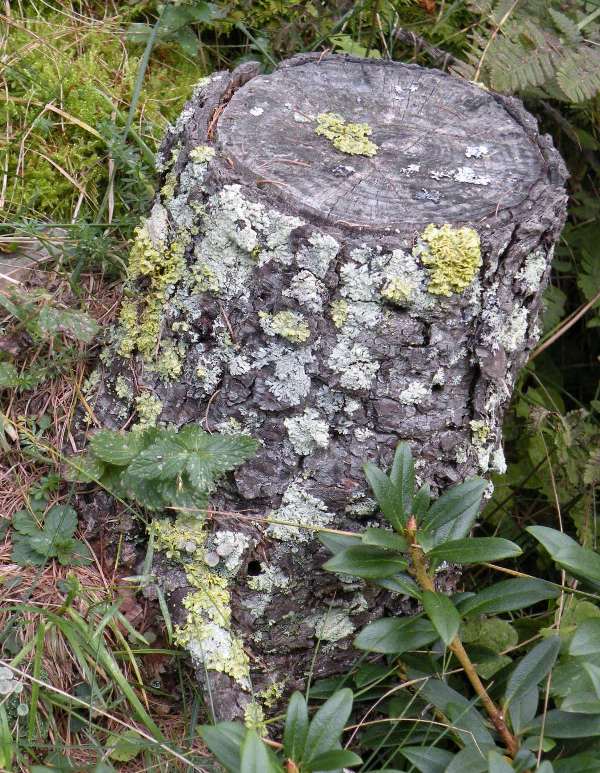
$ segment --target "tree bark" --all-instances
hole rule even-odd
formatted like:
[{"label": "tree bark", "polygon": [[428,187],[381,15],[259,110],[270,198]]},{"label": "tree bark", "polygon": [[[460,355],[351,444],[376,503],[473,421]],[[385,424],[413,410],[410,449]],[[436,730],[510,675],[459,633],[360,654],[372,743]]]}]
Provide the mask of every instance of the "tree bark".
[{"label": "tree bark", "polygon": [[[95,410],[107,426],[122,427],[141,395],[153,400],[161,423],[179,426],[195,421],[211,432],[247,432],[262,441],[261,450],[219,489],[203,550],[210,574],[227,579],[228,620],[215,621],[200,603],[200,627],[183,635],[218,718],[239,717],[251,699],[270,687],[269,699],[303,684],[318,643],[314,674],[334,674],[353,660],[352,633],[387,610],[402,611],[407,599],[321,571],[327,554],[314,537],[315,527],[358,531],[376,515],[361,467],[366,460],[386,467],[399,440],[411,442],[419,477],[439,491],[470,476],[503,469],[501,423],[517,373],[539,335],[538,316],[554,245],[565,219],[565,168],[549,137],[538,134],[536,122],[516,99],[500,96],[441,72],[394,62],[315,53],[297,56],[262,76],[253,64],[215,74],[199,86],[161,148],[161,189],[141,237],[167,261],[182,255],[166,288],[148,273],[130,279],[128,304],[139,320],[133,327],[124,314],[102,382]],[[158,551],[154,568],[182,631],[190,620],[189,599],[199,590],[190,583],[189,560]],[[138,328],[156,292],[162,293],[157,339],[149,345]],[[226,661],[230,655],[240,666],[238,644],[248,660],[245,674]]]}]

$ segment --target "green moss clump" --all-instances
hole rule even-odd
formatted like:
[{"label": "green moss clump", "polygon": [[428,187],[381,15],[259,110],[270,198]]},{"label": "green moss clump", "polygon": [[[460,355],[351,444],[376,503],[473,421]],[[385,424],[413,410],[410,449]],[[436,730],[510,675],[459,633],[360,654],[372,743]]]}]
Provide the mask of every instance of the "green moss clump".
[{"label": "green moss clump", "polygon": [[323,113],[317,116],[317,126],[314,133],[325,137],[330,140],[336,149],[350,155],[361,155],[369,157],[376,155],[378,149],[377,145],[367,138],[373,133],[371,127],[365,123],[348,123],[337,113]]},{"label": "green moss clump", "polygon": [[420,252],[421,262],[430,269],[430,279],[427,292],[437,295],[447,296],[464,291],[475,277],[482,263],[480,241],[479,235],[475,229],[468,227],[454,228],[447,224],[439,227],[429,223],[421,235],[421,239],[428,246]]}]

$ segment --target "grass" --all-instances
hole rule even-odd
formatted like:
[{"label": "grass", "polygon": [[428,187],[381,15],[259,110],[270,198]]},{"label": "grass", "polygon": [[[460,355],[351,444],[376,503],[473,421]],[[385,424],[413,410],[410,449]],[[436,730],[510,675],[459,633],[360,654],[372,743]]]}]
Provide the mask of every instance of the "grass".
[{"label": "grass", "polygon": [[[392,27],[400,23],[459,53],[473,22],[460,3],[442,4],[433,18],[423,3],[337,3],[234,2],[191,30],[198,43],[185,36],[187,27],[169,32],[158,27],[156,2],[23,0],[3,6],[0,21],[2,111],[0,121],[0,295],[6,300],[15,289],[34,301],[36,310],[46,307],[87,312],[104,332],[118,314],[128,241],[154,191],[153,155],[168,122],[177,115],[194,82],[211,71],[257,56],[267,69],[288,53],[329,47],[365,53],[374,49],[400,57]],[[85,489],[75,489],[65,478],[64,455],[83,448],[86,428],[99,424],[85,395],[102,345],[102,335],[89,343],[62,332],[47,337],[36,335],[3,304],[0,308],[0,363],[10,361],[22,377],[44,371],[44,378],[32,388],[4,388],[0,398],[0,666],[9,670],[23,687],[0,694],[0,770],[108,770],[104,764],[126,771],[211,770],[213,765],[194,728],[207,715],[182,653],[170,645],[171,621],[163,616],[165,607],[144,584],[143,530],[129,509],[106,498],[93,504]],[[591,224],[598,215],[597,192],[572,140],[551,125],[573,172],[574,208],[558,256],[545,340],[521,381],[506,428],[511,464],[488,511],[489,531],[513,538],[528,523],[559,518],[589,547],[596,546],[596,486],[600,476],[597,374],[592,367],[599,353],[584,323],[597,305],[599,282],[592,263],[583,259],[598,243]],[[12,559],[10,520],[21,509],[41,517],[55,504],[75,505],[81,516],[78,536],[88,544],[94,559],[88,566],[18,566]],[[415,698],[399,707],[395,720],[374,718],[383,694],[366,704],[359,727],[371,729],[371,754],[394,757],[393,736]],[[563,110],[578,142],[593,148],[598,105]],[[552,572],[544,559],[530,551],[523,572]],[[524,620],[521,646],[537,636],[534,620]],[[12,266],[34,252],[40,260],[15,274]],[[386,701],[405,689],[385,685]],[[472,582],[485,583],[489,574],[480,569]]]}]

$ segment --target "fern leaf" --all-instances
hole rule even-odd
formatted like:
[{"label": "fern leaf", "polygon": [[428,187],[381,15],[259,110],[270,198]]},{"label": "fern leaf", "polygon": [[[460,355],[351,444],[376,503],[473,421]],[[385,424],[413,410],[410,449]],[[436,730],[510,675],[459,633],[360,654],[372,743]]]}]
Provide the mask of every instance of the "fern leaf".
[{"label": "fern leaf", "polygon": [[584,46],[576,51],[570,53],[564,57],[556,73],[556,80],[567,98],[574,102],[581,102],[594,97],[600,90],[600,51],[590,46]]},{"label": "fern leaf", "polygon": [[564,14],[550,7],[548,9],[548,13],[554,23],[555,27],[568,43],[575,44],[581,40],[581,35],[575,22]]}]

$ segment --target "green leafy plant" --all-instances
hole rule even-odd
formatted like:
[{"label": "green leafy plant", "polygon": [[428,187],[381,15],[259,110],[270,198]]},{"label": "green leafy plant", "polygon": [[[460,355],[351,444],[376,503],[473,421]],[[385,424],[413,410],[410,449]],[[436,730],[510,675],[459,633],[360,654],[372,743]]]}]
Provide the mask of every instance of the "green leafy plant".
[{"label": "green leafy plant", "polygon": [[249,436],[209,434],[196,425],[189,425],[178,431],[154,427],[126,432],[103,430],[95,434],[90,441],[90,450],[86,457],[72,458],[70,462],[74,478],[86,482],[98,482],[115,496],[130,499],[150,510],[158,510],[170,507],[192,510],[207,508],[209,494],[213,491],[217,479],[252,457],[258,447],[258,442]]},{"label": "green leafy plant", "polygon": [[21,566],[31,565],[42,566],[51,558],[55,558],[63,565],[80,566],[88,564],[92,561],[87,545],[73,537],[77,526],[77,515],[74,509],[68,506],[56,505],[49,510],[40,521],[33,512],[21,510],[13,514],[12,525],[15,532],[12,541],[12,561]]},{"label": "green leafy plant", "polygon": [[[427,745],[405,747],[399,741],[398,752],[420,770],[458,771],[467,763],[475,771],[575,770],[580,768],[554,767],[549,758],[538,768],[541,752],[553,750],[551,759],[564,757],[563,766],[573,748],[560,744],[560,739],[591,737],[600,732],[600,650],[594,638],[600,631],[600,610],[589,602],[583,625],[563,629],[550,625],[538,627],[533,646],[517,661],[508,654],[519,648],[518,630],[500,615],[557,600],[562,589],[555,584],[526,576],[500,581],[478,592],[447,595],[438,588],[437,577],[445,562],[471,566],[521,555],[521,547],[501,537],[468,537],[477,519],[486,482],[475,478],[453,487],[432,502],[427,486],[415,491],[414,463],[408,445],[399,445],[389,475],[369,463],[364,470],[382,512],[394,530],[368,528],[361,536],[321,534],[321,541],[335,554],[324,566],[331,571],[352,574],[414,597],[421,610],[410,616],[382,618],[366,626],[355,639],[356,648],[401,660],[409,685],[416,685],[416,707],[424,699],[448,725],[443,734],[429,727]],[[596,591],[600,586],[600,558],[563,533],[537,525],[527,530],[549,551],[557,565]],[[558,707],[538,714],[542,692],[556,666],[560,683],[551,691]],[[454,738],[459,750],[449,748],[447,735]],[[599,764],[591,742],[586,752]],[[566,638],[569,649],[557,661]],[[457,667],[460,676],[445,677]],[[577,686],[569,689],[567,673]]]},{"label": "green leafy plant", "polygon": [[346,688],[335,692],[317,711],[310,722],[306,698],[298,691],[292,695],[287,710],[282,744],[272,743],[271,748],[264,743],[254,729],[247,729],[241,723],[225,722],[210,726],[203,726],[201,730],[203,740],[228,773],[293,773],[310,773],[324,771],[337,771],[363,764],[361,758],[352,751],[341,748],[340,740],[352,709],[353,692]]}]

